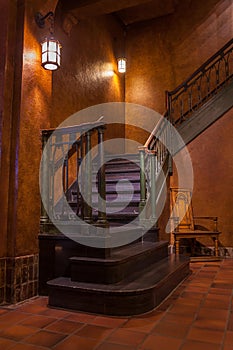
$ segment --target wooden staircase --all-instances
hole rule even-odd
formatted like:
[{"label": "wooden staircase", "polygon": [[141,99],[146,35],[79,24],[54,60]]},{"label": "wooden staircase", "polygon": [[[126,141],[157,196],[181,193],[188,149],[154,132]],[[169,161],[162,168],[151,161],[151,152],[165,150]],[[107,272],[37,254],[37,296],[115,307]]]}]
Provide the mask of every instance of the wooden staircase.
[{"label": "wooden staircase", "polygon": [[[69,238],[54,234],[40,235],[40,294],[49,294],[49,306],[89,312],[112,315],[130,315],[144,313],[156,307],[190,272],[188,258],[168,255],[168,242],[158,241],[158,228],[154,227],[143,235],[144,229],[138,219],[140,199],[140,175],[139,158],[137,154],[125,155],[106,157],[106,211],[109,230],[113,248],[109,249],[89,249],[76,242],[72,242]],[[92,180],[93,196],[93,209],[92,213],[94,218],[98,216],[97,207],[97,179],[93,176]],[[77,193],[74,183],[68,195],[71,199],[69,203],[73,211],[77,211]],[[117,247],[118,240],[124,241],[125,237],[129,239],[130,243]],[[50,271],[45,262],[47,258],[50,267],[56,265],[56,269]],[[50,256],[46,258],[42,253],[47,250]],[[54,275],[51,280],[47,274]]]},{"label": "wooden staircase", "polygon": [[[139,155],[117,155],[112,159],[105,157],[105,167],[101,166],[97,176],[91,175],[96,163],[91,158],[91,136],[94,130],[98,133],[98,141],[99,159],[104,161],[103,144],[104,123],[100,122],[78,125],[60,130],[50,143],[53,151],[48,150],[42,160],[42,192],[47,197],[42,206],[41,216],[40,253],[40,285],[39,290],[41,294],[49,293],[49,306],[59,307],[97,313],[116,315],[126,315],[139,314],[150,310],[158,305],[189,273],[189,259],[168,254],[168,242],[158,242],[158,229],[156,225],[156,204],[159,199],[161,188],[166,185],[166,180],[171,172],[171,157],[175,154],[233,106],[232,94],[233,90],[233,67],[230,63],[233,53],[233,40],[231,40],[176,89],[167,93],[167,111],[150,136],[144,146],[139,149]],[[85,231],[86,245],[78,243],[54,230],[46,210],[53,216],[60,207],[62,211],[53,217],[58,221],[66,217],[71,222],[76,212],[88,223],[108,229],[108,234],[98,237],[106,246],[100,248],[88,246],[88,241],[91,237],[90,231]],[[76,169],[78,173],[82,159],[86,156],[84,176],[88,197],[92,205],[88,205],[79,194],[78,181],[69,185],[69,159],[75,154],[77,155]],[[53,179],[55,172],[60,167],[64,167],[62,183],[71,212],[65,212],[63,204],[50,208],[54,195],[48,177]],[[169,154],[167,145],[171,144],[169,124],[173,124],[183,138],[183,142],[175,144]],[[73,145],[62,160],[51,159],[51,155],[55,155],[58,148],[62,154],[67,143]],[[43,146],[49,139],[53,130],[42,131]],[[102,207],[98,195],[107,200]],[[61,141],[64,132],[70,141]],[[146,222],[153,222],[153,226],[147,230]],[[77,210],[79,202],[82,211]],[[121,244],[117,244],[120,239]]]},{"label": "wooden staircase", "polygon": [[[114,155],[114,159],[110,156],[106,157],[105,168],[106,198],[106,208],[107,220],[111,226],[122,226],[134,220],[139,215],[140,189],[140,179],[139,154],[125,154],[123,155]],[[92,182],[92,214],[94,218],[97,218],[98,208],[98,179],[93,175]],[[77,201],[77,191],[71,189],[72,196],[69,196],[73,199],[68,202],[70,206],[76,213]],[[75,188],[78,184],[74,183],[71,187]],[[94,162],[93,167],[98,166]]]}]

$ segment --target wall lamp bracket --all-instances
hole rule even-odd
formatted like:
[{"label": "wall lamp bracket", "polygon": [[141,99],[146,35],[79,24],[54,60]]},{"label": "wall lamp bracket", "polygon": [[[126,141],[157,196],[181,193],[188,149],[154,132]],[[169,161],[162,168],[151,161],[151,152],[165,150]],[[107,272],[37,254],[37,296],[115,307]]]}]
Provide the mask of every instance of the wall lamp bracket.
[{"label": "wall lamp bracket", "polygon": [[44,16],[39,12],[37,12],[35,16],[35,20],[37,24],[40,28],[44,28],[45,24],[45,20],[50,17],[54,17],[54,13],[51,11],[49,12],[45,15]]}]

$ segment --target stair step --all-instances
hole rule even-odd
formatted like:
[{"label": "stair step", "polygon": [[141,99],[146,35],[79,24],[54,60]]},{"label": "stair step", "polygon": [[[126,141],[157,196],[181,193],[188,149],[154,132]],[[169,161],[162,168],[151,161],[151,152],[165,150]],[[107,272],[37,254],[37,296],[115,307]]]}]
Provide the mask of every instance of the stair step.
[{"label": "stair step", "polygon": [[[105,259],[100,259],[88,257],[74,257],[70,258],[71,264],[71,280],[74,281],[94,283],[103,283],[105,284],[116,283],[133,274],[136,270],[145,268],[168,255],[168,242],[138,242],[133,245],[121,247],[114,250],[109,258]],[[119,227],[115,230],[119,232]]]},{"label": "stair step", "polygon": [[106,177],[112,174],[123,174],[125,177],[126,179],[128,176],[128,174],[135,174],[139,176],[140,174],[140,169],[135,167],[131,167],[126,169],[126,168],[119,167],[115,168],[108,168],[108,166],[105,170]]},{"label": "stair step", "polygon": [[117,154],[109,155],[105,155],[105,160],[106,162],[109,161],[126,160],[129,161],[139,160],[139,153],[127,153],[125,154]]},{"label": "stair step", "polygon": [[181,256],[171,255],[151,265],[140,272],[140,277],[136,274],[117,283],[113,284],[100,284],[71,281],[71,278],[60,277],[48,282],[49,290],[49,306],[88,312],[119,316],[130,315],[134,315],[144,313],[158,306],[161,302],[184,278],[190,274],[189,265],[189,259]]}]

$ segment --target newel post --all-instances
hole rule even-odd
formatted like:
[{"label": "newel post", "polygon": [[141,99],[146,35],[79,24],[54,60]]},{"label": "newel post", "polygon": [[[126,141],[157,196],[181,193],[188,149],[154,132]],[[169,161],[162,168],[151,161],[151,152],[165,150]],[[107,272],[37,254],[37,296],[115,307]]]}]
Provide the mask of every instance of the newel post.
[{"label": "newel post", "polygon": [[[146,185],[145,166],[145,159],[146,147],[142,146],[143,147],[139,147],[140,166],[140,199],[139,208],[140,214],[141,214],[146,204]],[[143,221],[145,218],[145,214],[141,215],[140,216]]]},{"label": "newel post", "polygon": [[[50,223],[50,220],[47,212],[45,208],[49,209],[50,201],[50,175],[51,177],[50,170],[50,150],[49,146],[46,147],[48,141],[51,134],[51,133],[43,129],[41,137],[42,145],[42,155],[40,169],[40,181],[41,203],[40,224],[40,229],[41,233],[45,232],[49,229],[45,226]],[[43,197],[43,202],[42,200]]]},{"label": "newel post", "polygon": [[150,196],[151,204],[151,219],[154,223],[156,220],[156,174],[155,161],[156,151],[152,150],[149,153],[150,174],[151,190]]}]

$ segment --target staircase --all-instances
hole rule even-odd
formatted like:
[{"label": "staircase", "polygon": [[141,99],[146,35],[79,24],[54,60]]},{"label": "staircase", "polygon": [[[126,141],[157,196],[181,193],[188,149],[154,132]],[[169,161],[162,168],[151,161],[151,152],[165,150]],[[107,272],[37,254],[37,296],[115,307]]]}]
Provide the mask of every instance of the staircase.
[{"label": "staircase", "polygon": [[[139,154],[125,154],[123,155],[114,155],[113,160],[111,156],[105,157],[105,172],[106,194],[106,208],[107,220],[111,226],[122,226],[134,220],[139,215],[140,189],[140,179]],[[98,180],[93,174],[92,183],[92,197],[93,217],[97,219],[98,211]],[[69,204],[76,213],[77,201],[77,191],[71,189],[72,195]],[[74,188],[78,185],[74,183],[72,187]],[[93,167],[98,166],[94,162]]]},{"label": "staircase", "polygon": [[[187,145],[204,130],[233,106],[232,94],[233,90],[233,71],[229,63],[233,49],[233,40],[231,40],[175,90],[167,93],[167,111],[137,155],[124,155],[104,156],[102,144],[104,126],[103,122],[91,123],[67,128],[52,136],[54,140],[50,138],[52,131],[44,131],[42,135],[43,145],[50,143],[51,150],[46,151],[42,161],[42,169],[50,169],[49,177],[53,178],[58,169],[62,168],[62,181],[65,197],[50,209],[55,200],[54,189],[42,170],[41,184],[45,194],[50,192],[51,196],[43,201],[41,216],[40,253],[40,294],[49,294],[49,306],[113,315],[126,315],[139,314],[150,310],[158,305],[189,273],[189,260],[181,256],[168,255],[168,242],[158,241],[157,212],[157,204],[160,200],[162,189],[166,184],[166,180],[171,173],[171,157],[183,147],[183,143],[173,145],[173,152],[169,153],[165,145],[171,145],[169,124],[172,123],[180,133]],[[75,242],[57,231],[50,220],[51,216],[65,227],[73,227],[73,234],[85,240]],[[91,159],[91,136],[95,131],[98,135],[98,155]],[[76,213],[87,224],[77,225],[74,218]],[[69,166],[69,159],[75,156],[76,168],[72,170]],[[69,173],[81,173],[81,177],[71,181]],[[101,245],[94,247],[88,244],[94,237]],[[62,161],[54,156],[57,152],[64,155]],[[68,134],[69,142],[61,140],[64,133]],[[85,155],[84,170],[80,167]],[[67,143],[71,147],[66,153],[65,149]]]}]

